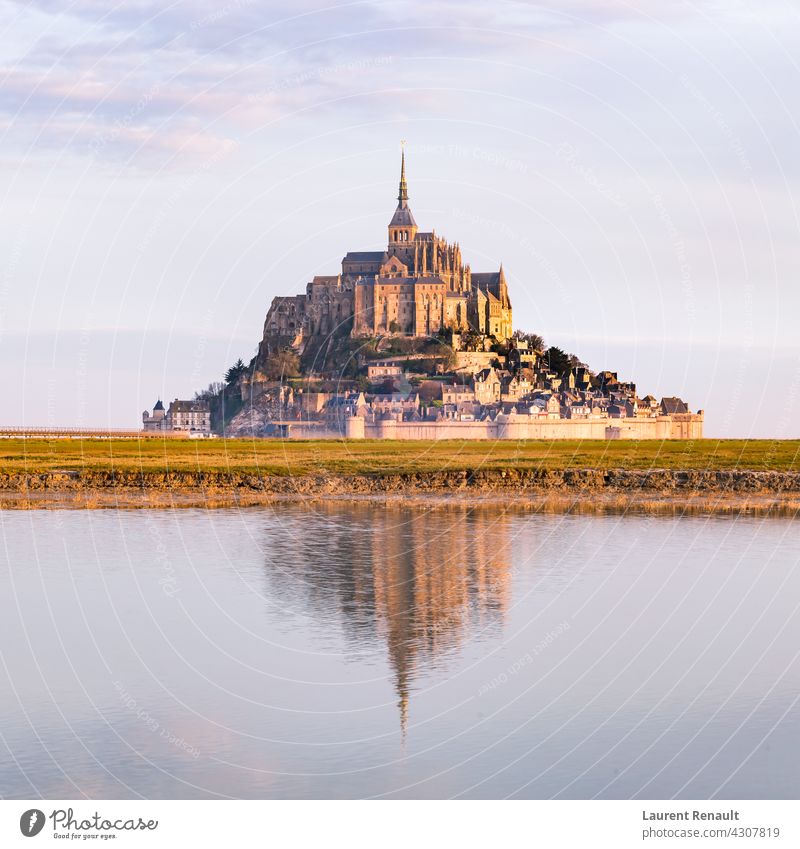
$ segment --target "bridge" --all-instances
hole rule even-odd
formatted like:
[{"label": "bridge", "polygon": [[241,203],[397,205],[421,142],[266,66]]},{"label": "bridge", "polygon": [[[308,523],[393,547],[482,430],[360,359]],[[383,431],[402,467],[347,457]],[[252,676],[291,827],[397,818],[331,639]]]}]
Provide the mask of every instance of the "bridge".
[{"label": "bridge", "polygon": [[[186,431],[149,431],[118,428],[85,427],[15,426],[0,426],[0,439],[92,439],[96,440],[109,439],[191,439],[218,438],[217,434],[203,434]],[[292,431],[310,429],[325,429],[325,423],[318,421],[294,420],[277,420],[269,423],[276,427],[280,436],[288,437]]]},{"label": "bridge", "polygon": [[148,431],[117,428],[81,427],[74,427],[0,426],[0,438],[11,439],[119,439],[187,438],[193,435],[189,433],[178,431]]}]

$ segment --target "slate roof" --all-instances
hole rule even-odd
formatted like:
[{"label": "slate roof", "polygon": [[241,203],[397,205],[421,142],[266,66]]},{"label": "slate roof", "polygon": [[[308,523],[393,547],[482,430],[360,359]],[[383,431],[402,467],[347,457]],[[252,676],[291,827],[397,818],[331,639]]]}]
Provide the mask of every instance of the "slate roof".
[{"label": "slate roof", "polygon": [[384,252],[380,251],[361,251],[363,252],[356,251],[354,252],[348,252],[345,256],[343,261],[362,262],[375,262],[382,263],[384,256]]},{"label": "slate roof", "polygon": [[442,398],[442,385],[441,381],[425,380],[420,384],[418,393],[421,400],[428,402]]},{"label": "slate roof", "polygon": [[389,226],[403,226],[416,227],[416,223],[410,208],[400,205],[399,204],[390,222]]},{"label": "slate roof", "polygon": [[477,273],[473,272],[471,275],[471,281],[473,286],[483,286],[497,284],[499,283],[499,272]]},{"label": "slate roof", "polygon": [[397,392],[391,393],[376,393],[373,398],[373,403],[385,404],[388,403],[396,404],[403,403],[417,403],[417,393],[413,393],[405,394]]},{"label": "slate roof", "polygon": [[181,400],[175,399],[170,405],[170,412],[207,412],[211,409],[208,401],[194,400]]},{"label": "slate roof", "polygon": [[331,408],[344,407],[357,403],[359,400],[359,393],[348,393],[344,395],[337,395],[328,400],[326,406]]},{"label": "slate roof", "polygon": [[420,284],[433,285],[446,285],[442,278],[434,275],[427,275],[425,276],[420,276],[416,278],[416,282]]},{"label": "slate roof", "polygon": [[688,406],[682,399],[676,397],[669,397],[661,399],[661,406],[662,410],[666,415],[677,413],[689,413]]}]

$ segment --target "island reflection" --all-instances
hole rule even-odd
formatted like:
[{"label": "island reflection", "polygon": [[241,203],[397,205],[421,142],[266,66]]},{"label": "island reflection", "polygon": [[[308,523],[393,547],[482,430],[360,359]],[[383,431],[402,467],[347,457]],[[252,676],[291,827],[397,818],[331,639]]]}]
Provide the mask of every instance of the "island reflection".
[{"label": "island reflection", "polygon": [[403,734],[408,723],[410,691],[419,672],[440,666],[470,633],[500,627],[510,600],[512,516],[492,508],[451,506],[426,509],[389,505],[378,511],[373,504],[337,504],[325,502],[313,505],[316,521],[309,523],[307,509],[282,506],[266,529],[263,542],[269,596],[280,598],[288,610],[307,609],[322,621],[337,619],[355,653],[378,641],[385,645],[394,679]]}]

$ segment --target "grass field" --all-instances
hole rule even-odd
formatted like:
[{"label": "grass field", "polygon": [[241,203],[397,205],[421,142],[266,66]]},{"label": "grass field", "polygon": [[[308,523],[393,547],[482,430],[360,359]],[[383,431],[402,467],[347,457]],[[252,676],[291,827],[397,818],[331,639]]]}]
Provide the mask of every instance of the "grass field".
[{"label": "grass field", "polygon": [[105,470],[158,472],[181,471],[236,472],[276,475],[319,473],[366,474],[486,469],[579,468],[751,469],[758,470],[800,471],[800,440],[754,440],[648,441],[509,441],[487,442],[445,441],[359,441],[194,440],[170,439],[119,439],[103,440],[53,439],[0,439],[0,473],[38,473],[56,470],[85,471]]}]

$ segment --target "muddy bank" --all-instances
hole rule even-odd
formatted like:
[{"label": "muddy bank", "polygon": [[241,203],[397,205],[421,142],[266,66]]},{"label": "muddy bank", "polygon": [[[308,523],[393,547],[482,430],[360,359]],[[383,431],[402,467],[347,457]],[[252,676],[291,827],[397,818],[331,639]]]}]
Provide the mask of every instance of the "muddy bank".
[{"label": "muddy bank", "polygon": [[265,475],[236,472],[128,472],[63,470],[37,474],[0,474],[0,509],[139,507],[214,507],[245,506],[287,500],[339,499],[404,501],[411,499],[435,504],[448,502],[498,504],[553,511],[612,511],[750,513],[795,515],[800,507],[800,473],[750,470],[669,470],[584,469],[470,470],[409,473]]}]

